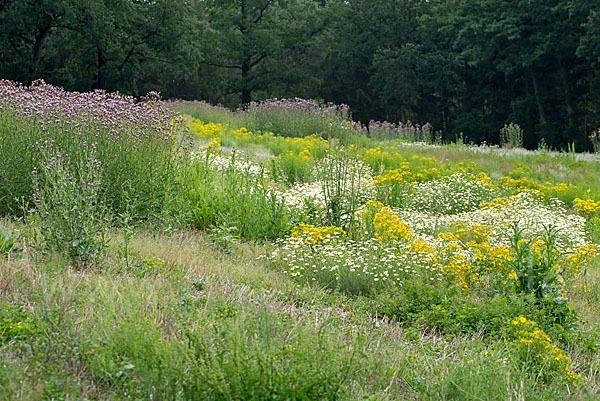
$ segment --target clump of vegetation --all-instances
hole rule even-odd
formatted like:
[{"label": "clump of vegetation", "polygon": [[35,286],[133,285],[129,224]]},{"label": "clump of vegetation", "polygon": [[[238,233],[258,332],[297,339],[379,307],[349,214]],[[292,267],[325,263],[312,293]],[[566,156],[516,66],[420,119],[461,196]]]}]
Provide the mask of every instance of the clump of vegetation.
[{"label": "clump of vegetation", "polygon": [[500,131],[500,143],[502,147],[511,148],[523,148],[523,131],[519,125],[514,123],[506,124]]},{"label": "clump of vegetation", "polygon": [[34,191],[33,174],[53,167],[54,158],[62,158],[56,168],[63,168],[76,179],[84,180],[86,172],[78,170],[89,168],[88,158],[95,160],[95,169],[101,173],[102,183],[98,190],[101,202],[116,213],[123,212],[126,198],[128,206],[140,220],[160,213],[165,203],[165,196],[175,183],[183,159],[179,143],[185,130],[180,116],[159,104],[156,94],[151,94],[142,102],[137,102],[131,97],[101,92],[82,94],[71,92],[37,81],[28,87],[5,81],[0,82],[0,183],[0,214],[18,214],[22,212],[22,202],[29,202]]},{"label": "clump of vegetation", "polygon": [[271,100],[262,102],[251,102],[244,111],[247,128],[253,131],[270,132],[287,137],[305,137],[313,134],[325,138],[333,138],[344,139],[352,133],[353,126],[350,120],[349,106],[343,105],[327,104],[323,105],[311,100],[296,98],[290,99]]},{"label": "clump of vegetation", "polygon": [[0,224],[0,255],[5,255],[9,253],[17,248],[17,243],[20,239],[20,235],[17,231],[13,230],[9,230]]}]

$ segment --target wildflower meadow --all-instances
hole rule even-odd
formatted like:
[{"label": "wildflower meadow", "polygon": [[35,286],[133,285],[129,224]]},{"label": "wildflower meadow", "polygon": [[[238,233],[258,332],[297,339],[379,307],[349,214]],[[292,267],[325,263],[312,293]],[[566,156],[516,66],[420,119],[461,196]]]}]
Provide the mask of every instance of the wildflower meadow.
[{"label": "wildflower meadow", "polygon": [[164,101],[154,92],[141,100],[101,91],[86,93],[69,92],[38,80],[29,86],[1,80],[0,91],[0,399],[331,400],[501,400],[600,400],[600,158],[599,154],[520,149],[518,126],[504,129],[505,147],[444,142],[429,124],[353,121],[348,107],[301,99],[268,100],[235,111],[203,102]]}]

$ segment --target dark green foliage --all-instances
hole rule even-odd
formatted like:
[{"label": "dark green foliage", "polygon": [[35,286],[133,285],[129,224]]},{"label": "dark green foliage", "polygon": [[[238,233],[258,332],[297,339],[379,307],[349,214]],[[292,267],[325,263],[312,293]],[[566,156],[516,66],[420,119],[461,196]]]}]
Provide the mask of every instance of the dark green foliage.
[{"label": "dark green foliage", "polygon": [[538,323],[550,337],[556,340],[567,343],[573,340],[579,321],[577,314],[565,303],[558,303],[549,299],[537,300],[532,296],[489,294],[475,294],[461,293],[456,290],[437,285],[432,285],[417,279],[405,282],[401,288],[388,290],[376,296],[373,302],[378,312],[408,325],[422,325],[428,328],[446,333],[475,333],[482,334],[489,338],[498,338],[502,336],[506,322],[519,316],[527,316]]}]

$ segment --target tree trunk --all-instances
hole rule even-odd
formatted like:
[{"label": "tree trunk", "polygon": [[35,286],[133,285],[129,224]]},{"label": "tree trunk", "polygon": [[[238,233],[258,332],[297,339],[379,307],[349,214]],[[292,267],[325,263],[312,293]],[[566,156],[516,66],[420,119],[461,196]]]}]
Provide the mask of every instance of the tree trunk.
[{"label": "tree trunk", "polygon": [[569,83],[568,70],[564,64],[560,63],[559,66],[560,75],[562,80],[564,91],[565,102],[567,109],[568,123],[571,128],[574,124],[574,119],[575,109],[572,103],[571,90]]},{"label": "tree trunk", "polygon": [[534,95],[535,97],[538,110],[539,118],[539,122],[543,125],[547,123],[547,119],[546,118],[545,113],[539,92],[537,77],[534,72],[531,72],[532,85],[534,90]]},{"label": "tree trunk", "polygon": [[35,42],[34,42],[32,58],[31,77],[31,81],[37,78],[39,64],[41,57],[41,53],[44,41],[50,32],[52,28],[52,24],[48,24],[41,28],[35,37]]},{"label": "tree trunk", "polygon": [[97,73],[95,85],[95,89],[105,89],[105,76],[104,67],[107,61],[101,46],[97,44]]},{"label": "tree trunk", "polygon": [[251,58],[249,50],[249,44],[246,37],[248,29],[247,25],[248,23],[248,15],[246,7],[246,1],[242,0],[240,4],[240,12],[241,16],[240,21],[239,28],[242,35],[242,50],[243,60],[241,66],[241,103],[245,105],[251,102],[251,91],[249,85],[249,79],[251,68]]},{"label": "tree trunk", "polygon": [[249,78],[251,67],[248,62],[244,61],[242,64],[241,74],[242,84],[241,99],[241,103],[245,105],[251,102],[251,91],[249,82]]}]

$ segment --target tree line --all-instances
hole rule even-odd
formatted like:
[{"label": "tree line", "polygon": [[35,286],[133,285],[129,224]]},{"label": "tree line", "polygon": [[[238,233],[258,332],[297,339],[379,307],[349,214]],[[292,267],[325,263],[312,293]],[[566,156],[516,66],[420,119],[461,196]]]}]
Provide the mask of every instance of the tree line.
[{"label": "tree line", "polygon": [[0,0],[0,77],[27,83],[39,78],[74,91],[101,89],[139,96],[151,90],[159,91],[167,98],[200,99],[233,107],[268,98],[303,97],[350,105],[355,120],[373,120],[429,122],[450,141],[461,135],[467,141],[497,143],[500,128],[509,122],[519,123],[525,133],[525,146],[536,147],[541,140],[555,148],[574,143],[578,150],[590,149],[589,136],[600,127],[600,12],[593,0],[167,0]]}]

